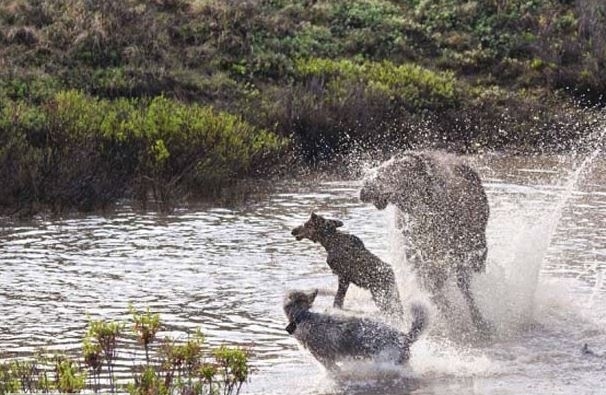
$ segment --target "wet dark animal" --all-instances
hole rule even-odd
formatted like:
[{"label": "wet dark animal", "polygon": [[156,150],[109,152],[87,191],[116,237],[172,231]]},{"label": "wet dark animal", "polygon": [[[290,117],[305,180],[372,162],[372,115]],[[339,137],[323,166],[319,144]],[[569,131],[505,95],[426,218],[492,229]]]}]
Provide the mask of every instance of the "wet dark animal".
[{"label": "wet dark animal", "polygon": [[312,212],[310,219],[305,224],[294,229],[292,233],[298,241],[306,238],[314,242],[318,242],[328,251],[327,262],[333,273],[338,276],[338,289],[334,301],[334,307],[342,308],[345,296],[350,283],[370,291],[374,301],[381,311],[397,318],[402,317],[403,313],[401,304],[395,281],[395,276],[392,267],[366,249],[362,241],[358,237],[336,230],[344,224],[337,220],[327,219]]},{"label": "wet dark animal", "polygon": [[487,252],[486,231],[489,209],[487,198],[479,176],[474,170],[457,157],[441,152],[423,151],[405,153],[395,157],[381,165],[373,176],[366,179],[360,193],[360,200],[372,203],[379,209],[384,209],[389,203],[399,208],[398,219],[404,236],[407,260],[417,272],[425,287],[433,296],[434,301],[441,310],[448,310],[448,302],[443,294],[444,283],[453,274],[469,308],[472,319],[477,328],[489,332],[490,326],[483,318],[474,300],[470,287],[472,275],[485,270]]},{"label": "wet dark animal", "polygon": [[309,293],[294,291],[289,293],[284,304],[284,311],[289,321],[286,330],[291,334],[321,363],[329,370],[334,372],[338,370],[337,362],[348,358],[355,359],[379,359],[392,361],[398,364],[402,364],[408,361],[410,356],[409,348],[419,337],[427,324],[427,312],[421,305],[413,305],[412,310],[413,321],[409,333],[404,333],[380,322],[364,318],[339,316],[310,312],[318,290]]}]

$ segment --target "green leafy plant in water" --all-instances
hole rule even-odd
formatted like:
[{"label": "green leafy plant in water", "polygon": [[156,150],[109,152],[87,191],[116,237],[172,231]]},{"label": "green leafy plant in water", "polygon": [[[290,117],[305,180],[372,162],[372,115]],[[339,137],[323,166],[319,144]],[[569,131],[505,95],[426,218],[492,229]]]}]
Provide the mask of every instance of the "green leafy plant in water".
[{"label": "green leafy plant in water", "polygon": [[144,346],[147,365],[150,361],[149,356],[149,346],[156,338],[157,333],[161,327],[160,316],[156,313],[150,313],[149,307],[145,313],[138,312],[133,305],[129,305],[129,310],[132,316],[133,322],[133,330],[136,335],[139,342]]},{"label": "green leafy plant in water", "polygon": [[13,392],[33,392],[37,387],[36,378],[37,380],[38,370],[37,361],[33,360],[20,361],[12,361],[5,365],[4,375],[6,376],[6,383],[7,388],[18,388]]},{"label": "green leafy plant in water", "polygon": [[82,391],[86,386],[86,375],[76,364],[76,362],[60,355],[59,357],[55,357],[55,366],[56,388],[59,392],[68,393],[76,393]]},{"label": "green leafy plant in water", "polygon": [[57,391],[63,393],[77,393],[82,391],[86,386],[87,375],[82,370],[77,362],[62,355],[45,356],[38,354],[35,359],[29,360],[13,361],[0,364],[0,394],[21,392],[22,393],[48,393],[52,391]]},{"label": "green leafy plant in water", "polygon": [[14,393],[22,391],[19,379],[15,376],[11,368],[11,362],[0,363],[0,393],[4,394],[7,393]]},{"label": "green leafy plant in water", "polygon": [[83,341],[82,348],[82,352],[84,363],[90,370],[93,381],[94,390],[98,390],[101,384],[101,378],[100,376],[103,365],[103,351],[100,345],[97,340],[93,338],[88,334]]},{"label": "green leafy plant in water", "polygon": [[202,383],[208,387],[208,392],[213,394],[214,389],[218,388],[219,384],[215,382],[217,381],[216,377],[219,369],[217,364],[210,363],[206,362],[201,365],[198,369],[198,375],[200,378]]},{"label": "green leafy plant in water", "polygon": [[117,341],[123,329],[123,324],[116,322],[108,322],[101,320],[90,320],[88,326],[86,336],[91,339],[95,340],[99,346],[106,364],[112,392],[115,387],[114,382],[114,363],[117,351]]},{"label": "green leafy plant in water", "polygon": [[134,382],[127,384],[126,389],[130,395],[166,395],[170,393],[169,389],[160,375],[152,366],[146,366],[142,373],[134,376]]},{"label": "green leafy plant in water", "polygon": [[[133,364],[133,372],[128,383],[120,388],[132,395],[193,395],[238,394],[250,375],[249,356],[248,350],[223,346],[213,350],[204,348],[204,335],[198,330],[182,343],[172,339],[165,339],[154,354],[157,359],[150,358],[144,365]],[[100,374],[104,361],[107,363],[110,391],[114,392],[116,388],[113,376],[113,367],[118,344],[118,338],[123,335],[123,325],[117,322],[109,322],[101,320],[90,320],[82,346],[82,359],[92,374],[88,376],[76,360],[63,355],[45,356],[41,353],[31,360],[0,363],[0,394],[10,392],[48,393],[53,391],[71,393],[82,392],[92,376],[92,389],[95,393],[103,389]],[[134,330],[143,345],[143,338],[152,341],[161,326],[159,315],[150,313],[149,309],[144,313],[138,312],[131,306],[130,311],[133,316]]]},{"label": "green leafy plant in water", "polygon": [[174,340],[169,339],[165,339],[164,343],[161,350],[165,362],[165,366],[173,378],[176,372],[176,379],[181,379],[184,377],[191,378],[199,367],[203,356],[202,351],[202,346],[204,342],[204,337],[201,331],[197,330],[185,343],[178,343]]},{"label": "green leafy plant in water", "polygon": [[250,371],[248,362],[249,354],[247,350],[240,348],[233,348],[222,346],[212,352],[218,365],[218,369],[221,373],[223,377],[222,380],[229,394],[235,391],[236,395],[240,390],[242,386],[248,379]]}]

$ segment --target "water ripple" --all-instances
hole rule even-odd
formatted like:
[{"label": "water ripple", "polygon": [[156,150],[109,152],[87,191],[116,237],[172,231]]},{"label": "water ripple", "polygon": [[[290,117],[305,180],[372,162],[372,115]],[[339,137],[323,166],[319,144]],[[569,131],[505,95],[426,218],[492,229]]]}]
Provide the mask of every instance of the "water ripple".
[{"label": "water ripple", "polygon": [[[362,238],[370,249],[389,261],[389,239],[386,233],[390,212],[376,210],[357,201],[359,182],[337,181],[316,184],[292,183],[277,186],[277,191],[262,203],[237,209],[179,210],[171,215],[142,214],[126,209],[106,217],[94,216],[49,221],[41,220],[4,227],[0,237],[0,355],[26,355],[44,346],[52,350],[78,350],[88,315],[93,318],[128,319],[128,303],[160,313],[168,325],[164,334],[182,335],[198,327],[203,329],[211,346],[226,342],[254,346],[255,363],[259,370],[249,391],[268,393],[271,382],[280,383],[291,369],[303,370],[301,377],[313,377],[317,369],[284,331],[285,321],[280,305],[285,290],[298,287],[336,288],[336,281],[324,263],[324,252],[317,244],[293,241],[289,230],[305,221],[312,209],[344,220],[346,228]],[[577,299],[606,292],[606,284],[598,282],[606,269],[606,177],[602,165],[572,197],[564,212],[541,273],[556,278],[573,278],[581,282]],[[550,161],[516,164],[516,159],[502,159],[478,165],[484,174],[492,210],[489,236],[491,249],[506,251],[515,232],[515,220],[530,224],[549,214],[562,189],[557,176],[563,172]],[[479,352],[501,367],[496,371],[521,387],[533,382],[531,366],[541,365],[546,378],[563,374],[565,380],[583,379],[583,371],[595,371],[597,365],[569,355],[579,337],[544,330],[538,334],[531,332]],[[459,366],[461,375],[468,367],[486,363],[479,356],[459,357],[454,364],[447,359],[460,352],[431,340],[416,353],[423,354],[424,350],[452,350],[425,367],[420,356],[416,368],[435,378],[435,370],[444,364],[436,384],[449,375],[450,366]],[[563,349],[551,349],[540,341],[562,342]],[[294,378],[288,384],[305,392]],[[329,386],[312,393],[327,393]],[[451,388],[458,388],[460,381],[454,381]],[[603,333],[597,332],[596,339],[603,339]]]}]

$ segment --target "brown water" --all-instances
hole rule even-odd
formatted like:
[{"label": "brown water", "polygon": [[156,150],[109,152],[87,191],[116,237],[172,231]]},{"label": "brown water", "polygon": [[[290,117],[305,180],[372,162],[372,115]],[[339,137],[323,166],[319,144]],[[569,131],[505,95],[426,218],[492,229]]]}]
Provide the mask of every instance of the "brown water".
[{"label": "brown water", "polygon": [[[179,335],[201,326],[211,345],[224,342],[253,346],[256,371],[244,392],[254,394],[445,394],[460,393],[523,394],[606,394],[606,159],[598,156],[578,178],[570,170],[581,163],[561,158],[517,158],[495,156],[471,159],[484,178],[492,210],[489,225],[489,260],[487,274],[478,277],[473,285],[483,312],[497,327],[496,339],[483,343],[466,336],[470,323],[464,318],[448,325],[433,313],[431,330],[413,346],[411,363],[404,373],[391,366],[355,365],[340,378],[330,378],[284,330],[286,322],[280,305],[287,289],[320,287],[317,310],[329,309],[337,281],[327,268],[323,248],[308,241],[295,242],[289,231],[306,219],[312,209],[344,221],[344,229],[361,237],[369,249],[396,266],[404,303],[427,298],[416,287],[414,279],[406,270],[393,227],[393,209],[379,211],[357,200],[359,183],[353,181],[285,183],[257,203],[237,208],[191,208],[167,216],[137,213],[124,206],[112,215],[5,224],[0,230],[0,356],[28,355],[40,347],[65,350],[79,350],[87,316],[126,320],[128,303],[157,312],[170,325],[165,334]],[[346,308],[360,314],[374,314],[367,292],[352,289],[346,299]],[[580,350],[584,343],[605,357],[583,355]],[[570,176],[577,182],[573,189],[566,186]]]}]

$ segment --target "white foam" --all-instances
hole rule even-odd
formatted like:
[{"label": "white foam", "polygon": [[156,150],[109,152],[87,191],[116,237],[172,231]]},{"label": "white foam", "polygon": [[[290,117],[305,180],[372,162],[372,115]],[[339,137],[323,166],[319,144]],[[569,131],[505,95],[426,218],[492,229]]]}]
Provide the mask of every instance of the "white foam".
[{"label": "white foam", "polygon": [[412,347],[411,351],[412,357],[410,361],[410,365],[414,372],[422,377],[448,376],[452,377],[487,376],[494,374],[500,371],[498,364],[485,354],[471,348],[465,348],[446,339],[436,340],[438,339],[422,339]]}]

